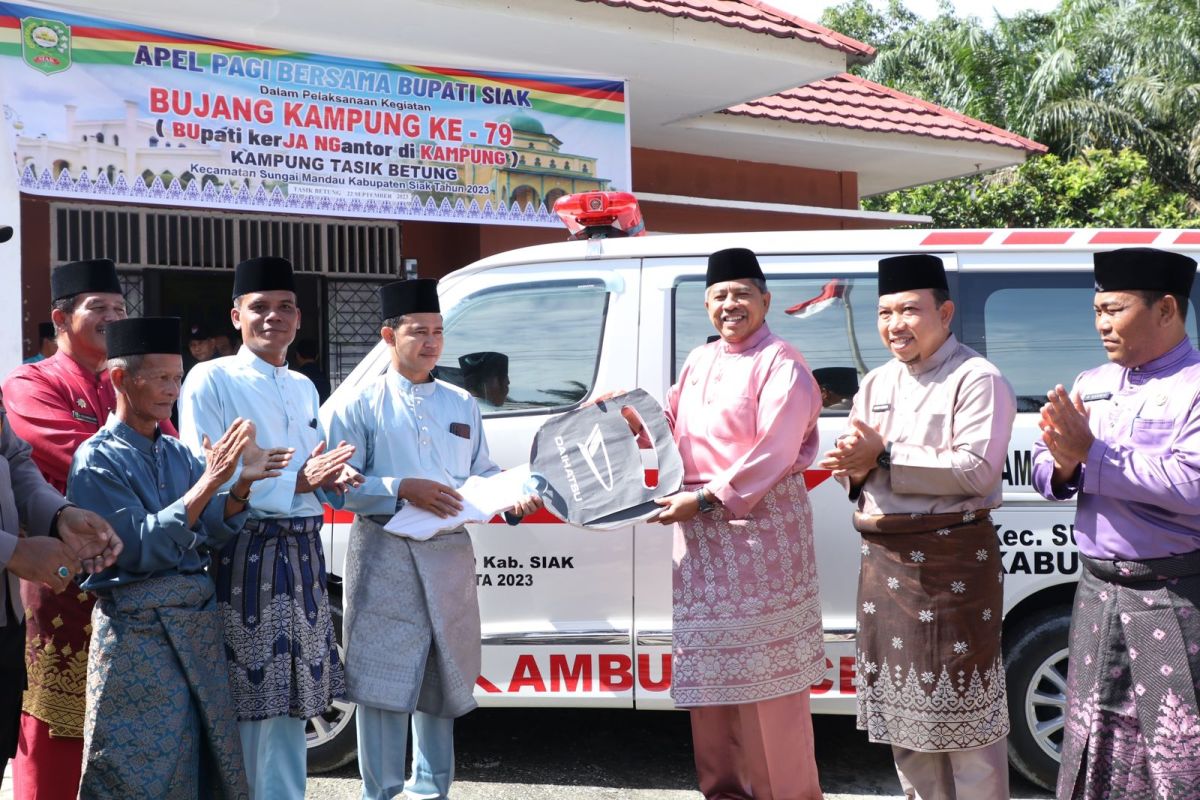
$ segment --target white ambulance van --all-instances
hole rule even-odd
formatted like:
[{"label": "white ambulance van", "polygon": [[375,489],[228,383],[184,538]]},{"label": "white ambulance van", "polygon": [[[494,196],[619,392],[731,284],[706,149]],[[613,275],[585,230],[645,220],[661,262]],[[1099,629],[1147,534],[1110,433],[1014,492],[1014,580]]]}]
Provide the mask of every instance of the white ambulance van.
[{"label": "white ambulance van", "polygon": [[[1052,786],[1062,737],[1070,602],[1080,566],[1073,540],[1074,504],[1045,502],[1031,486],[1031,456],[1039,408],[1048,389],[1107,359],[1093,327],[1092,252],[1126,246],[1154,246],[1200,256],[1200,233],[1174,230],[874,230],[866,231],[669,235],[568,242],[516,250],[481,260],[441,280],[446,346],[439,375],[455,380],[461,355],[481,351],[500,351],[510,358],[508,399],[483,413],[492,458],[505,469],[528,462],[533,434],[546,420],[606,391],[642,387],[661,402],[689,352],[714,332],[703,308],[706,257],[722,247],[747,247],[758,253],[772,295],[769,328],[798,347],[812,368],[851,367],[860,375],[889,359],[876,330],[876,262],[890,255],[926,251],[943,259],[957,310],[952,324],[955,336],[999,366],[1019,397],[1019,412],[1004,470],[1003,505],[995,514],[1005,570],[1004,645],[1012,726],[1010,757],[1016,769],[1043,786]],[[472,527],[482,619],[483,669],[475,694],[483,706],[671,708],[671,530],[658,525],[638,525],[607,533],[574,528],[542,512],[516,528],[501,521]],[[860,543],[845,493],[826,471],[814,468],[805,473],[813,504],[828,670],[812,690],[814,712],[850,714],[855,708],[855,606]],[[342,706],[310,725],[310,765],[327,768],[354,757],[350,707]],[[351,517],[331,512],[323,536],[335,603]],[[340,384],[329,405],[386,369],[388,356],[380,345]],[[821,450],[828,449],[847,424],[845,404],[832,402],[820,418]],[[1196,341],[1198,285],[1188,319],[1189,335]]]}]

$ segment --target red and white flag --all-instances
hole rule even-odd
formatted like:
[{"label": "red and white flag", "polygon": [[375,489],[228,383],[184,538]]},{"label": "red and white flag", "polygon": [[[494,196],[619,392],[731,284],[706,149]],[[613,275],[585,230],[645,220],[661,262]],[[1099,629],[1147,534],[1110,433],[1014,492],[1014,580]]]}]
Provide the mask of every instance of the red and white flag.
[{"label": "red and white flag", "polygon": [[835,278],[826,283],[818,295],[787,308],[785,313],[796,318],[805,318],[810,317],[824,310],[840,300],[844,302],[850,287],[846,281]]}]

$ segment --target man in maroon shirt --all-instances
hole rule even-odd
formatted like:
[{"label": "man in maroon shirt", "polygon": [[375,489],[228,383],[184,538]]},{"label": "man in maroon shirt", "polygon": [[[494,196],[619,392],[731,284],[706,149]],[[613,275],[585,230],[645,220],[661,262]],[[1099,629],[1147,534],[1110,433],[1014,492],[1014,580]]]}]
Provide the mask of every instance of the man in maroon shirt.
[{"label": "man in maroon shirt", "polygon": [[[52,301],[51,318],[57,332],[58,353],[42,361],[17,367],[2,384],[7,417],[15,433],[31,445],[33,460],[52,487],[65,494],[67,476],[74,451],[101,428],[117,403],[106,367],[105,326],[127,315],[114,262],[101,259],[65,264],[51,274]],[[24,698],[18,751],[14,763],[14,800],[73,800],[77,796],[82,762],[84,700],[90,620],[94,597],[74,586],[57,595],[45,586],[22,581],[21,595],[26,609],[26,656],[29,684]]]}]

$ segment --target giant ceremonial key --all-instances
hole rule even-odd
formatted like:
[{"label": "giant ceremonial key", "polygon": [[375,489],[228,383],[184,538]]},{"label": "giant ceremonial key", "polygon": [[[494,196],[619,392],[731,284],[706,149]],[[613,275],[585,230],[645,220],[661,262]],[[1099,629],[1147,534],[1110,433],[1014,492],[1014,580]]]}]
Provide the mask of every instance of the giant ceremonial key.
[{"label": "giant ceremonial key", "polygon": [[[603,402],[578,409],[546,422],[535,436],[530,459],[530,468],[547,508],[565,521],[590,528],[613,529],[646,519],[659,509],[653,500],[675,493],[682,483],[683,465],[661,406],[646,391],[638,389]],[[637,412],[654,447],[658,462],[658,483],[653,488],[647,485],[638,445],[622,412],[627,406]]]}]

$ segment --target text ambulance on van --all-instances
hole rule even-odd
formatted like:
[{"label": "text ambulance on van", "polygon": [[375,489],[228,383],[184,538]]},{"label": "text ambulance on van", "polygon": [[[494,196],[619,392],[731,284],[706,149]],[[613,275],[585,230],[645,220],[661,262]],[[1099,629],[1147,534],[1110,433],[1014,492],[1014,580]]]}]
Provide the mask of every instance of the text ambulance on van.
[{"label": "text ambulance on van", "polygon": [[[596,239],[527,248],[486,258],[441,280],[446,342],[438,377],[462,384],[461,356],[490,351],[508,356],[508,393],[496,403],[481,402],[492,458],[505,469],[528,462],[533,435],[545,420],[605,391],[641,387],[661,402],[685,358],[713,332],[703,308],[706,257],[720,248],[747,247],[757,252],[772,293],[771,330],[796,345],[814,370],[841,367],[842,387],[829,385],[820,424],[823,451],[844,430],[855,379],[890,358],[875,329],[877,261],[889,255],[930,252],[943,259],[957,307],[953,333],[999,367],[1017,392],[1019,412],[1004,470],[1004,504],[995,515],[1006,576],[1004,646],[1013,729],[1009,752],[1015,768],[1045,787],[1053,785],[1062,733],[1069,611],[1079,564],[1073,541],[1073,504],[1045,502],[1031,487],[1031,452],[1037,431],[1037,412],[1048,389],[1107,359],[1092,325],[1092,252],[1121,246],[1150,245],[1200,257],[1200,233],[1172,230],[857,231],[681,235]],[[501,523],[472,526],[483,627],[483,670],[475,692],[482,705],[671,708],[671,532],[656,524],[599,533],[566,525],[543,511],[516,529]],[[855,601],[860,542],[850,523],[851,505],[829,472],[811,468],[805,475],[813,504],[828,670],[812,690],[814,713],[853,713],[855,686]],[[310,725],[310,765],[328,767],[352,758],[347,706]],[[350,516],[336,513],[324,533],[334,601],[348,536]],[[387,354],[378,345],[337,389],[330,405],[387,367]],[[1187,321],[1194,341],[1199,314],[1193,310]],[[647,470],[654,471],[652,451],[643,451]]]}]

